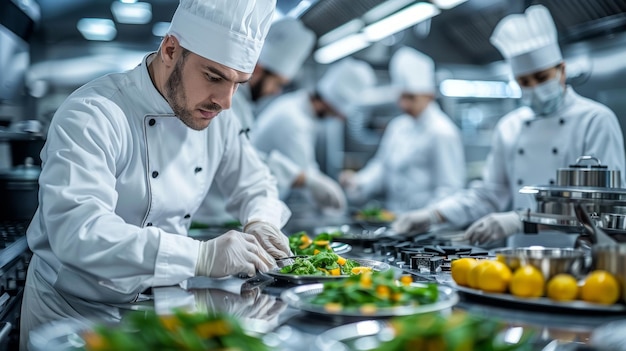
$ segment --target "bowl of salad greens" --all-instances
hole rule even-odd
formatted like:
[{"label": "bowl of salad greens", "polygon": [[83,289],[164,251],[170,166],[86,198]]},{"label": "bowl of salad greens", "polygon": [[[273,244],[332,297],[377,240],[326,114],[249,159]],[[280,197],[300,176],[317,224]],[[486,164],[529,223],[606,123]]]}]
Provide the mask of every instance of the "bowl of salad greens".
[{"label": "bowl of salad greens", "polygon": [[29,340],[29,346],[32,351],[115,351],[158,350],[216,350],[269,351],[270,349],[261,338],[245,332],[238,319],[227,314],[219,313],[205,313],[174,310],[170,315],[159,315],[152,311],[134,311],[126,314],[118,324],[102,323],[80,323],[75,320],[58,321],[41,327],[32,331]]},{"label": "bowl of salad greens", "polygon": [[426,313],[450,308],[458,302],[459,298],[455,290],[449,287],[432,283],[413,282],[411,275],[402,275],[399,279],[393,270],[365,272],[348,277],[342,280],[328,281],[321,283],[298,286],[284,291],[281,295],[281,299],[290,306],[309,312],[318,314],[357,317],[386,317]]},{"label": "bowl of salad greens", "polygon": [[387,321],[377,320],[371,320],[348,324],[333,328],[319,335],[314,342],[316,350],[323,351],[384,351],[429,350],[445,351],[460,350],[521,351],[534,349],[532,344],[536,334],[531,330],[522,328],[491,318],[481,317],[461,311],[455,311],[451,314],[433,313],[395,317]]},{"label": "bowl of salad greens", "polygon": [[327,251],[308,256],[305,255],[282,259],[277,260],[278,267],[265,273],[278,280],[290,283],[299,284],[308,284],[321,281],[342,279],[365,272],[378,271],[387,271],[391,269],[390,265],[386,263],[368,259],[352,258],[345,258],[335,253]]},{"label": "bowl of salad greens", "polygon": [[313,255],[319,252],[333,252],[339,254],[343,254],[351,251],[352,246],[346,243],[334,241],[333,239],[337,236],[337,233],[323,232],[313,236],[309,235],[306,231],[300,231],[289,236],[289,246],[294,255]]}]

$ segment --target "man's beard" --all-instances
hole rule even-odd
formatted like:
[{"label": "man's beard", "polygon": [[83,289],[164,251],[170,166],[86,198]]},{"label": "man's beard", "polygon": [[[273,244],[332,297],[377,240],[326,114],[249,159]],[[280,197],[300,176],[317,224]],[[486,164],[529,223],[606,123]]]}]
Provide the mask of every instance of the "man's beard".
[{"label": "man's beard", "polygon": [[[173,70],[166,83],[165,95],[175,115],[186,125],[190,128],[196,130],[200,130],[205,129],[208,125],[203,125],[207,122],[203,120],[195,120],[192,115],[192,111],[185,107],[187,100],[182,81],[182,72],[185,62],[185,58],[183,55],[177,62]],[[211,111],[221,111],[221,107],[217,104],[202,105],[202,108]]]},{"label": "man's beard", "polygon": [[255,85],[249,84],[251,98],[253,102],[256,102],[262,98],[262,91],[264,84],[265,81],[268,77],[267,71],[266,73],[264,70],[261,76]]}]

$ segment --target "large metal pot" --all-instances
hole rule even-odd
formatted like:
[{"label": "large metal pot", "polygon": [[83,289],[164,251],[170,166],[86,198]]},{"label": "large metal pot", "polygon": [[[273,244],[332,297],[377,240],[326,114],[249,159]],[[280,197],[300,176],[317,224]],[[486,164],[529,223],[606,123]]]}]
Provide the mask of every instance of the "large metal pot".
[{"label": "large metal pot", "polygon": [[[616,188],[620,188],[621,184],[620,177],[621,175],[619,170],[609,170],[606,165],[602,165],[600,160],[593,156],[582,156],[577,159],[575,164],[568,167],[570,168],[561,168],[557,170],[557,186],[572,186],[595,187]],[[585,165],[582,161],[592,161],[596,164]]]},{"label": "large metal pot", "polygon": [[0,214],[0,219],[17,220],[26,220],[32,218],[38,206],[38,180],[41,170],[39,166],[33,165],[32,160],[27,159],[24,164],[16,166],[9,170],[0,174]]},{"label": "large metal pot", "polygon": [[604,270],[613,274],[619,281],[621,285],[622,297],[622,301],[626,302],[626,244],[599,244],[592,247],[593,264],[593,268],[597,270]]}]

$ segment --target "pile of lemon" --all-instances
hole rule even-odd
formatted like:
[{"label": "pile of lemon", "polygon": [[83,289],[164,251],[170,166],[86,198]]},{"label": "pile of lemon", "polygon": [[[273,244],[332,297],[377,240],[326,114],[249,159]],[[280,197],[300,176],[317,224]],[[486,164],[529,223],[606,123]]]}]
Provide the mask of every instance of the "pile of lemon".
[{"label": "pile of lemon", "polygon": [[531,265],[524,265],[513,270],[500,260],[462,258],[451,261],[451,276],[458,285],[493,293],[509,293],[520,298],[533,298],[546,296],[551,299],[559,301],[571,301],[579,299],[588,302],[604,304],[615,304],[621,297],[620,285],[615,276],[605,270],[596,270],[591,272],[579,282],[574,276],[566,273],[557,274],[546,281],[541,271]]}]

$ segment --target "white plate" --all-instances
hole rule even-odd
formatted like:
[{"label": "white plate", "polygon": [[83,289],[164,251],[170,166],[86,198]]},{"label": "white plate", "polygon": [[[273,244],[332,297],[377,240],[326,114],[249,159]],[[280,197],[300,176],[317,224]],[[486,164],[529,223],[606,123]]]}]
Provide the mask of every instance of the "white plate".
[{"label": "white plate", "polygon": [[[277,261],[279,267],[264,273],[280,281],[296,284],[309,284],[319,282],[348,278],[350,275],[328,276],[306,275],[298,275],[282,273],[279,271],[282,268],[292,263]],[[350,258],[352,260],[357,262],[361,266],[370,267],[375,271],[383,272],[388,270],[392,267],[388,264],[383,262],[368,259]]]},{"label": "white plate", "polygon": [[557,309],[575,311],[616,312],[626,312],[626,305],[619,303],[610,305],[591,303],[579,300],[573,301],[557,301],[545,297],[533,298],[521,298],[510,294],[500,293],[490,293],[479,290],[457,285],[454,283],[450,283],[456,289],[461,292],[471,295],[483,298],[496,302],[508,302],[507,306],[511,306],[510,303],[518,304],[521,308],[531,306],[541,308],[544,312],[546,308],[551,309]]},{"label": "white plate", "polygon": [[[442,285],[438,286],[439,295],[437,301],[431,304],[417,305],[410,305],[390,307],[378,307],[374,313],[364,313],[357,309],[353,309],[345,308],[336,312],[329,312],[321,305],[311,303],[311,300],[323,291],[323,283],[299,286],[289,289],[281,293],[281,299],[291,307],[297,308],[308,312],[332,316],[363,317],[369,318],[374,317],[386,317],[408,315],[426,313],[443,310],[454,306],[459,300],[458,295],[454,289],[450,287]],[[419,287],[426,287],[425,283],[412,282],[410,286]]]}]

